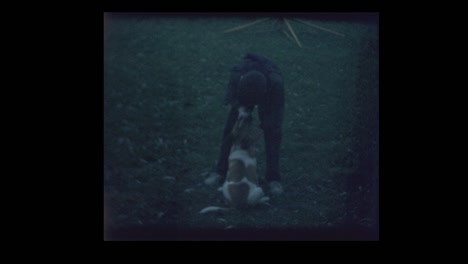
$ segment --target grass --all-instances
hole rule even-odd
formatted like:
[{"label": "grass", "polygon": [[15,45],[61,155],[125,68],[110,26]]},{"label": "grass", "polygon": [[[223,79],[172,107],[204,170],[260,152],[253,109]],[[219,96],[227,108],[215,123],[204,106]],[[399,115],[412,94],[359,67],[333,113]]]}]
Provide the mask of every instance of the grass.
[{"label": "grass", "polygon": [[[104,193],[107,226],[106,231],[130,227],[151,227],[156,230],[214,230],[251,228],[256,229],[304,229],[328,227],[359,226],[369,228],[378,228],[378,25],[357,22],[317,21],[312,23],[346,34],[344,38],[297,23],[291,23],[304,48],[299,48],[271,23],[264,22],[236,32],[221,34],[224,30],[251,21],[239,18],[185,18],[181,17],[149,18],[128,17],[116,18],[106,14],[104,36]],[[282,69],[285,80],[286,105],[280,163],[282,179],[286,191],[283,196],[273,198],[271,206],[209,215],[199,215],[199,210],[210,205],[223,205],[223,197],[216,187],[203,185],[203,180],[214,167],[220,147],[222,130],[229,108],[221,103],[229,76],[230,67],[240,62],[243,55],[250,51],[257,52],[270,58]],[[265,162],[262,144],[258,158],[259,175],[263,177]]]}]

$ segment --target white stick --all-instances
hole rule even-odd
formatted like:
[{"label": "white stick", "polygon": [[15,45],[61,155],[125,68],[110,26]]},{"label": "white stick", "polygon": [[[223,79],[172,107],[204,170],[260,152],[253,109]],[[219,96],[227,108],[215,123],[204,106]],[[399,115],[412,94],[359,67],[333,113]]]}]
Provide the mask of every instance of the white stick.
[{"label": "white stick", "polygon": [[283,19],[285,23],[290,31],[292,35],[296,41],[299,47],[303,47],[302,46],[296,35],[293,30],[288,21],[285,18]]},{"label": "white stick", "polygon": [[325,31],[335,34],[342,37],[345,37],[345,35],[328,29],[318,26],[302,20],[298,19],[295,19],[298,21],[305,24],[319,29]]},{"label": "white stick", "polygon": [[245,28],[261,22],[266,20],[270,18],[263,18],[265,19],[260,19],[253,22],[242,25],[234,28],[223,31],[223,33],[226,33],[242,29],[243,28]]}]

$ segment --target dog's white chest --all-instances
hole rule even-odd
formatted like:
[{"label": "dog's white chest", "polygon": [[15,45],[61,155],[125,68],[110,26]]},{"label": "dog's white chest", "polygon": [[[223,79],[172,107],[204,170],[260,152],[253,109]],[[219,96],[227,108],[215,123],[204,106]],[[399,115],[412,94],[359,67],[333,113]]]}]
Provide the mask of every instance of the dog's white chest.
[{"label": "dog's white chest", "polygon": [[256,166],[256,159],[249,156],[249,155],[247,151],[242,149],[239,149],[232,152],[229,157],[229,160],[240,160],[244,163],[245,167],[252,166]]}]

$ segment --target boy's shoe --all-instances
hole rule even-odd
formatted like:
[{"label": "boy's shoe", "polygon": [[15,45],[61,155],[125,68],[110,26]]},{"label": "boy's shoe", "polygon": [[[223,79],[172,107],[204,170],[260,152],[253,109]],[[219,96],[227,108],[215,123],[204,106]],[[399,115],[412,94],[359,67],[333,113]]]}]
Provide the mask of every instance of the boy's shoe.
[{"label": "boy's shoe", "polygon": [[205,184],[210,185],[212,185],[218,182],[219,182],[219,181],[221,177],[222,176],[217,173],[211,172],[213,173],[210,173],[208,177],[204,180]]},{"label": "boy's shoe", "polygon": [[269,187],[270,193],[274,195],[278,195],[283,193],[283,188],[280,182],[276,181],[273,181],[269,183]]}]

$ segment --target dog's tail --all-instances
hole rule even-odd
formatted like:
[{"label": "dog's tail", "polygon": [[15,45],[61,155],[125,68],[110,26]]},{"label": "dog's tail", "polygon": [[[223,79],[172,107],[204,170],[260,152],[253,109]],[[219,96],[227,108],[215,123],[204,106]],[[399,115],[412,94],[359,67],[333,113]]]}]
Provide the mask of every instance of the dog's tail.
[{"label": "dog's tail", "polygon": [[211,206],[207,207],[203,209],[198,213],[202,214],[209,213],[209,212],[226,211],[231,210],[231,208],[220,207],[216,206]]}]

